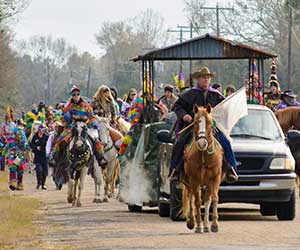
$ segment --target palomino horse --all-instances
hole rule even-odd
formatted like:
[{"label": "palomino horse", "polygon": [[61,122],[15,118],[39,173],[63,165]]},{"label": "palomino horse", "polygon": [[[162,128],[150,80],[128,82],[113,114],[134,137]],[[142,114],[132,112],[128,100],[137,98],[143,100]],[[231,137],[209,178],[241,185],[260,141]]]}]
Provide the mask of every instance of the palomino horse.
[{"label": "palomino horse", "polygon": [[284,109],[275,111],[275,114],[282,129],[284,133],[288,132],[289,129],[293,128],[299,130],[300,130],[300,107],[289,107]]},{"label": "palomino horse", "polygon": [[118,177],[119,177],[120,165],[118,158],[117,160],[118,153],[117,155],[117,150],[111,138],[110,133],[110,128],[109,121],[108,119],[104,117],[100,117],[96,116],[97,122],[100,124],[99,137],[101,141],[104,145],[104,156],[107,161],[106,169],[102,170],[102,171],[104,182],[104,195],[103,202],[107,202],[109,197],[110,198],[114,196],[115,183]]},{"label": "palomino horse", "polygon": [[[186,147],[184,153],[184,173],[183,180],[184,188],[182,197],[183,199],[183,205],[182,210],[183,214],[187,219],[187,227],[192,230],[195,226],[194,206],[195,206],[196,216],[196,226],[195,233],[203,233],[201,212],[202,198],[201,192],[204,191],[204,204],[205,208],[204,223],[204,232],[218,232],[218,212],[217,208],[219,199],[218,194],[219,188],[222,178],[222,149],[220,145],[213,136],[213,121],[210,114],[211,110],[210,105],[206,108],[195,106],[194,109],[195,114],[194,123],[193,138],[191,144]],[[209,231],[209,211],[211,203],[213,208],[212,224]]]},{"label": "palomino horse", "polygon": [[[74,124],[72,133],[73,137],[69,144],[67,151],[68,167],[67,166],[68,178],[68,202],[75,206],[79,207],[82,205],[80,200],[81,198],[81,193],[84,187],[84,181],[87,174],[88,168],[90,164],[93,164],[94,160],[92,153],[92,148],[88,140],[87,125],[83,122],[79,121]],[[76,198],[78,182],[79,186],[78,196]]]}]

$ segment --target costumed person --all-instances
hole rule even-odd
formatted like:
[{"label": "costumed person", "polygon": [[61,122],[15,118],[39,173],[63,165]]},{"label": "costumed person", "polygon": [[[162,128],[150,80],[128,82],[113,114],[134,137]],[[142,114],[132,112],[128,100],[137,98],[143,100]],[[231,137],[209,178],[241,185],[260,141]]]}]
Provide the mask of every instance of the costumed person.
[{"label": "costumed person", "polygon": [[34,160],[37,182],[36,190],[37,189],[42,188],[43,190],[47,190],[46,184],[46,180],[48,173],[48,169],[46,157],[46,146],[48,138],[46,134],[46,128],[41,123],[38,128],[38,132],[34,135],[31,141],[30,146],[34,154]]},{"label": "costumed person", "polygon": [[274,112],[275,112],[281,100],[280,98],[281,96],[280,85],[277,78],[276,69],[275,59],[273,59],[271,67],[270,66],[271,72],[268,84],[269,84],[270,90],[264,94],[265,104],[268,107]]},{"label": "costumed person", "polygon": [[36,104],[34,103],[32,103],[31,110],[32,111],[28,111],[25,116],[25,120],[26,126],[25,132],[27,137],[30,135],[33,122],[37,120],[38,120],[38,108]]},{"label": "costumed person", "polygon": [[[122,138],[122,143],[118,153],[119,153],[119,159],[121,159],[127,148],[129,146],[133,139],[133,135],[135,127],[138,123],[146,119],[147,120],[152,120],[157,118],[157,122],[159,120],[158,115],[156,115],[153,111],[147,109],[152,106],[148,105],[148,104],[157,102],[157,99],[154,93],[154,87],[151,81],[147,80],[143,81],[143,90],[139,92],[139,93],[134,99],[132,102],[131,107],[128,113],[128,120],[130,124],[130,128],[127,134],[127,135]],[[146,74],[145,80],[146,79],[149,79]],[[159,107],[157,107],[157,111],[159,111]],[[148,118],[151,117],[150,119]]]},{"label": "costumed person", "polygon": [[41,100],[38,105],[38,120],[42,122],[44,125],[46,122],[46,109],[47,109],[45,104],[44,101]]},{"label": "costumed person", "polygon": [[262,105],[263,103],[262,88],[258,73],[257,68],[256,62],[254,59],[252,62],[252,74],[250,79],[250,83],[248,79],[246,80],[247,84],[246,95],[247,93],[248,101],[246,101],[250,104],[260,104]]},{"label": "costumed person", "polygon": [[60,190],[62,187],[63,183],[61,183],[55,178],[56,176],[57,169],[55,168],[55,164],[53,165],[50,159],[52,158],[52,157],[54,146],[56,143],[58,139],[64,128],[64,127],[62,123],[63,122],[57,121],[55,123],[55,129],[49,133],[49,135],[46,146],[46,157],[48,164],[49,170],[51,171],[52,179],[56,186],[56,190]]},{"label": "costumed person", "polygon": [[282,93],[280,98],[281,100],[280,104],[277,106],[277,110],[286,109],[284,108],[291,107],[300,107],[300,103],[296,100],[297,95],[291,90],[287,90]]},{"label": "costumed person", "polygon": [[9,169],[9,188],[12,190],[24,190],[23,179],[23,175],[26,168],[26,152],[29,148],[26,136],[23,130],[17,127],[12,128],[12,133],[9,138],[6,139],[6,144],[2,153],[5,158],[5,165],[7,165]]},{"label": "costumed person", "polygon": [[[2,153],[4,148],[7,143],[7,139],[12,137],[13,131],[13,130],[17,125],[13,122],[14,118],[13,115],[14,113],[10,106],[7,106],[6,109],[5,119],[3,123],[1,124],[0,129],[0,152]],[[1,171],[4,171],[5,169],[5,165],[4,156],[0,156]]]},{"label": "costumed person", "polygon": [[111,94],[110,90],[107,86],[103,85],[101,85],[98,89],[94,96],[91,104],[93,109],[94,113],[100,117],[105,117],[109,119],[111,127],[112,126],[116,126],[116,119],[117,115],[116,114],[116,110],[115,101]]},{"label": "costumed person", "polygon": [[137,94],[137,90],[135,88],[131,88],[128,93],[126,98],[123,103],[121,109],[121,114],[122,118],[126,120],[127,121],[129,121],[128,113],[131,108],[131,105],[133,101]]},{"label": "costumed person", "polygon": [[[91,105],[84,100],[81,96],[79,87],[74,84],[70,92],[71,96],[67,104],[63,109],[63,118],[65,122],[65,127],[63,131],[59,137],[54,147],[54,153],[53,158],[56,162],[56,157],[61,148],[63,150],[62,144],[67,145],[71,138],[72,134],[73,122],[79,121],[83,121],[87,123],[88,127],[95,129],[100,129],[100,125],[96,121]],[[93,145],[96,157],[100,166],[106,166],[107,162],[104,157],[104,145],[98,140],[93,140]]]},{"label": "costumed person", "polygon": [[[223,100],[224,100],[224,96],[218,91],[214,89],[210,86],[210,82],[213,75],[206,66],[204,67],[193,74],[193,78],[198,81],[198,85],[180,95],[174,106],[174,110],[177,115],[177,132],[193,122],[194,115],[193,110],[194,105],[205,107],[208,105],[215,106]],[[171,162],[170,174],[173,180],[179,181],[183,168],[184,161],[183,160],[183,152],[186,145],[192,137],[193,129],[191,128],[183,132],[177,137],[173,147]],[[217,127],[214,127],[214,135],[223,147],[225,159],[223,161],[227,182],[231,183],[237,181],[238,177],[235,171],[237,165],[235,156],[231,147],[230,141],[226,137]]]}]

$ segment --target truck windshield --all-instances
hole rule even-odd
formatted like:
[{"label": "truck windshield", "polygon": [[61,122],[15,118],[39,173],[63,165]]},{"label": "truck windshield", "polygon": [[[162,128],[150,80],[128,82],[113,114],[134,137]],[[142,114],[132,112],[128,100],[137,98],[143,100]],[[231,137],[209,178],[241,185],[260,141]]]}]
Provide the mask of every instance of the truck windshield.
[{"label": "truck windshield", "polygon": [[249,138],[267,140],[272,140],[276,141],[281,139],[281,134],[274,117],[271,113],[271,111],[265,110],[254,110],[248,109],[248,115],[240,119],[236,125],[232,129],[230,136],[234,138]]}]

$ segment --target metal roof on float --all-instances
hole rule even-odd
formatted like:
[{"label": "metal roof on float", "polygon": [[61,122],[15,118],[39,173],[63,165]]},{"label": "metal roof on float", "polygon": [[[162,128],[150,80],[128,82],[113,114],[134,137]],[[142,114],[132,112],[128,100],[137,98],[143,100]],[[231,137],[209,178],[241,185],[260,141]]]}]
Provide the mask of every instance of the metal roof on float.
[{"label": "metal roof on float", "polygon": [[131,59],[132,61],[149,60],[186,60],[223,59],[265,59],[277,57],[277,55],[266,52],[247,45],[239,42],[233,41],[217,36],[207,34],[202,36],[169,46],[160,49],[156,49]]}]

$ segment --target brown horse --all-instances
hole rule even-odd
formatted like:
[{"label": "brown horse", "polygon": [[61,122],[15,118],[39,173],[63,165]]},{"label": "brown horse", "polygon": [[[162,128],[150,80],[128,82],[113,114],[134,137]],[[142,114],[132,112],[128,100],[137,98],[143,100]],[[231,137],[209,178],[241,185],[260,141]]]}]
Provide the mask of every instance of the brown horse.
[{"label": "brown horse", "polygon": [[[196,208],[196,226],[195,233],[203,233],[201,212],[202,198],[202,190],[203,192],[205,210],[204,221],[204,232],[218,232],[218,212],[217,208],[219,199],[218,194],[220,184],[223,177],[222,170],[222,157],[223,152],[221,146],[215,139],[213,135],[213,122],[211,114],[211,107],[209,106],[206,108],[195,106],[194,109],[195,114],[194,121],[194,126],[192,143],[185,148],[184,155],[184,168],[185,172],[183,178],[184,187],[182,199],[183,199],[183,205],[182,210],[183,214],[187,219],[187,227],[192,230],[195,226],[194,205]],[[211,203],[213,208],[212,224],[209,231],[209,211]]]},{"label": "brown horse", "polygon": [[289,129],[293,128],[299,130],[300,130],[300,107],[289,107],[284,109],[276,111],[275,114],[284,133],[287,133]]}]

